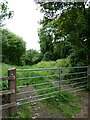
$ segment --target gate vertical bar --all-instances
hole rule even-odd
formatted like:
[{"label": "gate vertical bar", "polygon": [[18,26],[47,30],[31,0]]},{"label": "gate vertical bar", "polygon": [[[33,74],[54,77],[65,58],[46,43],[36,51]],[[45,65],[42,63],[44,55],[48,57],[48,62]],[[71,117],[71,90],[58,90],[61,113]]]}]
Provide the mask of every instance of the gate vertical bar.
[{"label": "gate vertical bar", "polygon": [[[8,81],[8,88],[9,90],[13,90],[14,91],[12,95],[11,93],[9,96],[9,102],[12,103],[16,103],[16,68],[11,68],[13,69],[9,69],[8,72],[8,76],[11,77],[11,80]],[[9,115],[11,116],[16,115],[17,110],[17,106],[12,106],[14,107],[9,108]]]},{"label": "gate vertical bar", "polygon": [[[90,92],[89,90],[88,97],[88,118],[90,118]],[[90,87],[90,64],[88,67],[87,73],[88,77],[88,82],[87,80],[88,84],[88,87]]]},{"label": "gate vertical bar", "polygon": [[59,83],[59,93],[61,89],[61,82],[60,84],[61,80],[61,69],[59,67],[58,71]]}]

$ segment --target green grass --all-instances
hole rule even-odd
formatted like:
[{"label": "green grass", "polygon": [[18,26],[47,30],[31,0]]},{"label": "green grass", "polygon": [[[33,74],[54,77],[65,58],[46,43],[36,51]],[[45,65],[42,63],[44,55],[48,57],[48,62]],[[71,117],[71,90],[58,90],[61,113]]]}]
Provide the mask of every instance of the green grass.
[{"label": "green grass", "polygon": [[74,117],[79,111],[80,113],[80,106],[78,97],[65,91],[61,92],[60,93],[60,94],[55,97],[56,98],[46,100],[48,103],[49,108],[48,111],[53,114],[59,115],[60,113],[64,113],[62,114],[66,117]]},{"label": "green grass", "polygon": [[18,109],[16,117],[19,118],[31,118],[32,116],[32,110],[31,106],[27,104],[28,105],[23,105],[18,107],[20,108]]},{"label": "green grass", "polygon": [[[43,101],[46,102],[47,102],[49,106],[48,108],[48,112],[55,114],[59,114],[60,112],[64,114],[64,116],[68,117],[72,117],[80,111],[79,101],[77,97],[74,95],[70,94],[67,92],[62,92],[58,95],[56,94],[57,96],[56,97],[52,99],[53,98],[46,100]],[[69,60],[67,59],[64,59],[60,60],[47,62],[43,61],[35,65],[31,66],[20,66],[8,65],[3,63],[2,66],[2,74],[3,76],[7,76],[7,70],[10,68],[16,67],[14,68],[19,69],[26,69],[30,68],[28,69],[35,68],[52,68],[65,67],[69,66]],[[52,81],[58,78],[59,77],[50,77],[46,78],[37,78],[25,80],[18,80],[17,82],[17,86],[27,85],[32,84],[36,84],[48,82],[48,84],[34,87],[37,91],[38,90],[43,88],[47,88],[54,87],[56,86],[51,82],[52,79]],[[34,76],[41,76],[54,75],[58,73],[58,72],[56,69],[55,71],[53,70],[46,71],[48,70],[44,71],[33,71],[21,72],[17,72],[17,76],[16,77],[18,78]],[[32,108],[30,106],[26,105],[19,107],[19,109],[17,117],[21,117],[24,118],[29,117],[29,118],[33,115],[29,114],[32,113]],[[49,89],[42,91],[38,91],[38,94],[44,94],[56,91],[59,89],[57,88],[53,89],[51,89],[47,90]],[[7,81],[3,82],[3,89],[7,89],[7,82],[5,82]],[[65,69],[65,72],[69,72],[69,70],[67,69]],[[50,97],[50,95],[45,96],[48,97]],[[19,90],[18,91],[19,93]]]},{"label": "green grass", "polygon": [[17,114],[13,116],[11,116],[5,117],[5,120],[16,120],[16,118],[19,119],[27,119],[32,118],[32,109],[30,105],[26,104],[26,105],[19,106],[17,110]]}]

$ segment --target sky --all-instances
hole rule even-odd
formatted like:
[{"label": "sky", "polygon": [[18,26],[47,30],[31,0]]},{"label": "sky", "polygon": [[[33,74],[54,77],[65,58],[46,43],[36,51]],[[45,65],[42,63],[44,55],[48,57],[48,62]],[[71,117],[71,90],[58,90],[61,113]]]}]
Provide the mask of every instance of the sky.
[{"label": "sky", "polygon": [[[40,25],[38,23],[43,17],[42,13],[41,12],[40,14],[39,7],[37,11],[37,6],[34,1],[35,0],[6,0],[8,1],[8,5],[11,11],[12,10],[14,11],[14,15],[13,18],[6,21],[6,25],[5,27],[9,29],[9,30],[17,35],[18,35],[23,38],[23,39],[26,43],[26,48],[27,50],[31,49],[40,50],[40,47],[38,42],[39,40],[38,33],[37,31],[39,27],[40,29]],[[90,1],[90,0],[87,0],[89,1]]]},{"label": "sky", "polygon": [[40,50],[40,47],[38,42],[39,40],[38,33],[37,31],[39,27],[40,29],[40,26],[38,22],[41,21],[39,20],[43,18],[42,12],[41,14],[39,10],[39,8],[37,11],[37,6],[34,1],[35,0],[6,0],[8,1],[8,5],[9,9],[14,11],[14,15],[13,18],[6,21],[6,28],[9,29],[9,30],[17,35],[18,35],[23,38],[23,39],[26,43],[26,46],[27,50],[30,49]]}]

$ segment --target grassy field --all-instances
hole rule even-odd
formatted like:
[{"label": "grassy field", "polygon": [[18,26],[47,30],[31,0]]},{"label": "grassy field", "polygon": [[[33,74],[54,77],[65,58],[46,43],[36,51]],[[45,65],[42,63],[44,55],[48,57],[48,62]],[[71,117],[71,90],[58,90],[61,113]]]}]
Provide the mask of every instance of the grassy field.
[{"label": "grassy field", "polygon": [[[48,108],[47,106],[48,112],[56,114],[60,112],[66,117],[74,117],[80,110],[79,100],[77,96],[73,94],[67,93],[69,92],[63,91],[65,92],[61,92],[55,97],[53,99],[51,98],[47,100],[44,100],[43,103],[48,103]],[[64,60],[58,60],[54,62],[54,61],[47,62],[43,61],[35,65],[31,66],[20,66],[8,65],[3,63],[2,66],[2,74],[3,76],[7,76],[7,70],[10,68],[16,67],[14,68],[19,69],[26,69],[30,68],[28,69],[35,68],[52,68],[65,67],[69,66],[69,61],[66,59],[62,59]],[[33,84],[36,84],[48,82],[48,84],[47,85],[43,85],[34,87],[34,89],[38,90],[38,89],[54,87],[56,86],[54,84],[50,82],[50,78],[52,81],[52,77],[47,77],[49,78],[40,78],[28,79],[27,81],[21,80],[22,81],[18,80],[20,81],[17,80],[17,86]],[[17,72],[17,78],[32,76],[42,76],[53,75],[57,73],[57,71],[52,71],[53,70],[49,71],[39,71]],[[18,112],[17,117],[23,118],[30,117],[28,118],[32,117],[32,114],[30,114],[32,110],[31,106],[26,105],[22,105],[24,106],[19,107],[19,111]],[[51,92],[56,91],[59,89],[57,88],[54,89],[42,91],[39,91],[38,93],[39,95],[43,94],[41,95]],[[7,89],[7,82],[3,82],[2,87],[3,89]],[[53,79],[57,79],[57,77],[53,77]],[[50,95],[47,95],[47,97],[50,97]],[[16,91],[19,92],[19,91],[20,90]]]}]

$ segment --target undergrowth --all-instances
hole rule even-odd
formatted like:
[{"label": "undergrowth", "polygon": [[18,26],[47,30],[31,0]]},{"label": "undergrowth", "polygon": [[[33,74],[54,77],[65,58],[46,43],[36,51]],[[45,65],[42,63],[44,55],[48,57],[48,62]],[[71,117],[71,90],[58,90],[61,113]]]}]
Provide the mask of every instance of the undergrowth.
[{"label": "undergrowth", "polygon": [[52,99],[53,98],[51,98],[45,101],[48,102],[48,110],[50,113],[58,115],[59,114],[62,112],[65,117],[73,117],[74,118],[76,114],[80,112],[80,107],[79,100],[77,96],[73,94],[71,94],[65,91],[61,91],[57,96]]},{"label": "undergrowth", "polygon": [[19,105],[18,111],[16,117],[16,118],[20,118],[18,119],[23,118],[31,118],[32,116],[32,109],[30,105],[28,104],[20,106]]},{"label": "undergrowth", "polygon": [[[79,101],[77,97],[78,96],[76,96],[65,91],[64,92],[60,92],[60,94],[57,94],[57,96],[53,98],[47,99],[49,100],[45,100],[43,101],[48,103],[48,110],[50,113],[59,114],[61,112],[65,115],[63,116],[70,117],[74,117],[76,113],[78,113],[80,110]],[[52,77],[43,78],[45,77],[37,78],[39,77],[35,78],[31,78],[27,80],[17,80],[17,86],[27,85],[34,84],[38,84],[48,82],[48,84],[46,84],[38,86],[33,87],[37,90],[45,88],[55,87],[55,86],[51,81],[58,79],[58,71],[56,70],[48,70],[50,71],[44,70],[46,71],[33,71],[21,72],[17,72],[17,76],[15,77],[19,78],[32,77],[37,76],[41,76],[56,75]],[[8,65],[3,63],[2,66],[2,74],[3,76],[7,76],[7,70],[10,68],[16,67],[16,69],[23,69],[40,68],[51,68],[66,67],[70,66],[69,61],[69,59],[64,59],[60,60],[47,62],[43,61],[35,65],[31,66],[16,66]],[[19,107],[18,115],[16,116],[24,118],[29,117],[30,119],[31,115],[32,114],[30,114],[32,110],[31,110],[30,106],[26,105]],[[58,88],[54,88],[56,89],[49,89],[49,90],[47,89],[43,91],[38,91],[38,93],[39,95],[48,93],[56,91],[58,91]],[[8,84],[6,80],[4,83],[3,81],[3,85],[2,89],[8,89]],[[64,73],[65,72],[69,72],[69,69],[65,69]],[[50,97],[50,95],[46,95],[46,97]],[[20,90],[17,90],[17,92],[20,92]]]}]

